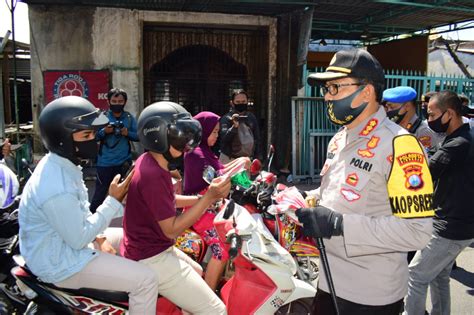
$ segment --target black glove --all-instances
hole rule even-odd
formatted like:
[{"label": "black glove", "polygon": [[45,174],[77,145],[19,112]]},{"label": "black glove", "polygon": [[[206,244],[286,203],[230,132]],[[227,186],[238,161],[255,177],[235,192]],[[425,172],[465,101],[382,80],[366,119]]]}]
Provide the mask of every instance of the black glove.
[{"label": "black glove", "polygon": [[303,224],[303,229],[304,235],[316,238],[322,237],[325,238],[330,238],[334,235],[337,236],[342,234],[343,230],[343,226],[342,224],[343,218],[342,214],[333,211],[323,206],[318,206],[314,208],[299,208],[296,212],[299,222]]}]

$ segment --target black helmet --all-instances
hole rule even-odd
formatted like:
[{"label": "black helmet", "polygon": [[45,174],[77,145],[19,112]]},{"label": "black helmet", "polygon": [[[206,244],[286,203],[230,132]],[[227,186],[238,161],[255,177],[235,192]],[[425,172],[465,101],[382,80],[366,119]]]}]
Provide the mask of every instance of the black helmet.
[{"label": "black helmet", "polygon": [[194,148],[199,145],[201,138],[202,132],[200,123],[192,118],[191,114],[179,104],[167,101],[160,101],[152,104],[146,107],[141,113],[138,119],[138,135],[140,142],[146,150],[162,154],[167,154],[169,150],[170,145],[181,152],[185,152]]},{"label": "black helmet", "polygon": [[77,131],[101,128],[107,124],[109,120],[103,113],[87,100],[81,97],[75,96],[66,96],[55,100],[46,105],[39,117],[39,125],[42,139],[45,146],[48,150],[61,156],[70,159],[72,162],[77,164],[73,142],[72,134]]}]

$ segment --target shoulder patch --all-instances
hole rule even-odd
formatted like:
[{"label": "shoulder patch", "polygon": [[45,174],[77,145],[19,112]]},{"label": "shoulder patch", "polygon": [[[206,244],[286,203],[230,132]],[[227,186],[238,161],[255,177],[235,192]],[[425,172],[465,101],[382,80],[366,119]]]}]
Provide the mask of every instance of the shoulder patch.
[{"label": "shoulder patch", "polygon": [[367,136],[376,128],[378,124],[378,120],[375,118],[371,118],[366,125],[361,131],[359,134],[359,135],[363,136]]},{"label": "shoulder patch", "polygon": [[392,209],[392,214],[398,217],[407,219],[416,218],[430,217],[434,216],[434,209],[432,204],[433,186],[431,176],[422,146],[414,136],[410,135],[400,135],[393,138],[393,161],[387,184],[387,188],[389,195],[390,204]]}]

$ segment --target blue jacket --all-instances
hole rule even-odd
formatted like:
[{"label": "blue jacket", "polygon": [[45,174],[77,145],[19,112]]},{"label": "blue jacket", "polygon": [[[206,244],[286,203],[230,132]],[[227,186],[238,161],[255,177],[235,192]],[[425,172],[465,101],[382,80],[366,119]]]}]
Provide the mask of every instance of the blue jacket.
[{"label": "blue jacket", "polygon": [[120,166],[125,162],[131,160],[131,149],[129,141],[138,141],[137,127],[137,123],[134,117],[128,112],[124,111],[119,118],[116,118],[110,110],[107,113],[107,117],[109,118],[110,124],[113,124],[117,121],[121,121],[124,127],[128,129],[128,138],[121,135],[117,136],[114,133],[106,134],[104,128],[100,129],[97,133],[96,137],[101,143],[99,154],[97,160],[97,166],[105,167],[116,166]]},{"label": "blue jacket", "polygon": [[81,168],[68,160],[50,152],[41,160],[28,181],[23,191],[19,209],[20,239],[20,251],[32,272],[44,282],[57,283],[73,275],[83,269],[98,254],[95,250],[88,248],[88,244],[92,242],[98,234],[103,232],[108,226],[112,218],[123,215],[123,207],[121,203],[109,196],[93,215],[89,210],[88,193],[83,180]]}]

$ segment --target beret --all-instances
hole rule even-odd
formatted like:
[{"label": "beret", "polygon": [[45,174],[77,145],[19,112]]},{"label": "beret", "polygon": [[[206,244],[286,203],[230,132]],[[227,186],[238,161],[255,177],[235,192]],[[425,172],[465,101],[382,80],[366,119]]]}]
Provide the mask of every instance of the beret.
[{"label": "beret", "polygon": [[397,103],[404,103],[410,101],[415,100],[417,96],[417,94],[416,90],[411,87],[407,86],[398,86],[398,87],[387,89],[383,92],[383,100],[388,102]]}]

